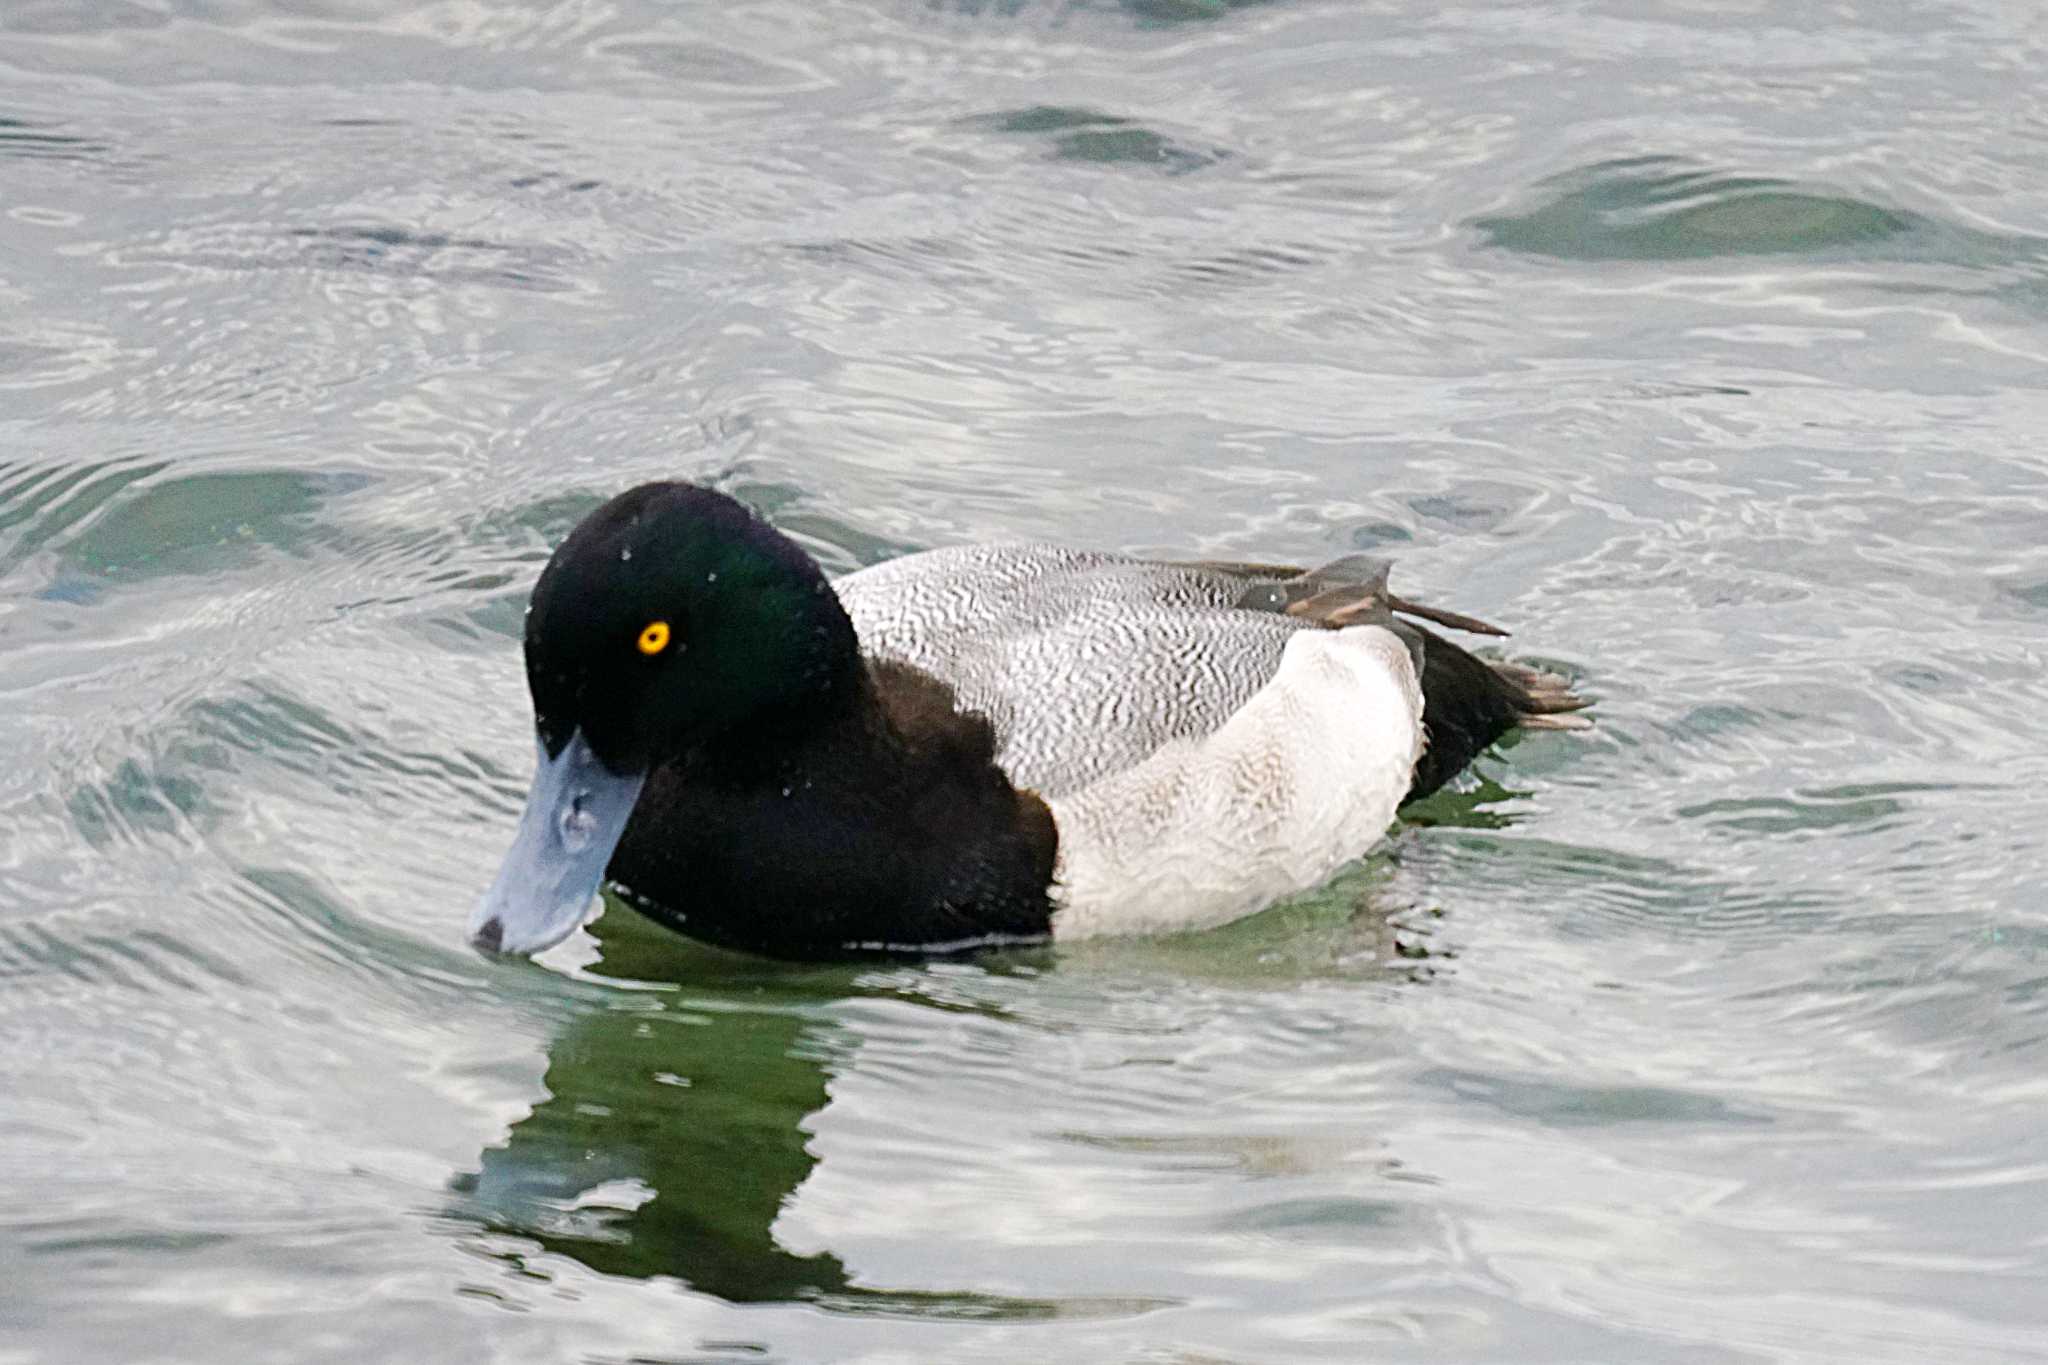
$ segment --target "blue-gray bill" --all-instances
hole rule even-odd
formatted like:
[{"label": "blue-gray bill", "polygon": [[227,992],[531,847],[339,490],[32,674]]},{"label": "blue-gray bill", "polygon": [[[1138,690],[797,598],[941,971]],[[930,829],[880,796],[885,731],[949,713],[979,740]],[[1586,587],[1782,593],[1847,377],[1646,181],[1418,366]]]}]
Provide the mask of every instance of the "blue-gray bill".
[{"label": "blue-gray bill", "polygon": [[582,924],[645,781],[645,774],[622,776],[610,771],[590,749],[578,731],[552,759],[539,744],[538,766],[514,840],[492,885],[472,913],[468,936],[477,947],[500,954],[530,955],[560,942]]}]

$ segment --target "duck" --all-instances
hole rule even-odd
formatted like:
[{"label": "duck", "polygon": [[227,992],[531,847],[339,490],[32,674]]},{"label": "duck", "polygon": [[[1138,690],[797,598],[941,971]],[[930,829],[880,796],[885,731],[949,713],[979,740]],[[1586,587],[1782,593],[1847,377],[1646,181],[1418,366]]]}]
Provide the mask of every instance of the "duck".
[{"label": "duck", "polygon": [[1152,559],[1038,543],[970,544],[907,554],[831,580],[810,553],[732,496],[691,482],[657,481],[625,490],[588,514],[555,549],[531,591],[523,635],[538,762],[509,850],[468,920],[469,940],[485,953],[527,957],[578,930],[605,883],[635,910],[686,936],[726,948],[794,960],[948,955],[1101,936],[1176,933],[1220,926],[1319,885],[1382,839],[1400,808],[1434,792],[1513,729],[1583,730],[1587,703],[1561,675],[1472,653],[1429,626],[1492,637],[1506,633],[1482,621],[1393,595],[1386,561],[1354,554],[1313,569],[1234,561]]}]

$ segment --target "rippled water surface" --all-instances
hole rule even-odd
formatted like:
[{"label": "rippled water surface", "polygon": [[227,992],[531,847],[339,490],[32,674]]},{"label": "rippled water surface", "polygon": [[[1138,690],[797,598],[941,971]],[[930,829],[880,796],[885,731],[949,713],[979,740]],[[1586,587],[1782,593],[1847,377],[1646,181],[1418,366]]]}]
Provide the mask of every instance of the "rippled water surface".
[{"label": "rippled water surface", "polygon": [[[2048,182],[2048,35],[2033,4],[1213,3],[1206,0],[665,4],[652,0],[15,0],[0,21],[0,1361],[88,1361],[1949,1361],[2048,1360]],[[690,947],[617,907],[542,964],[487,963],[462,946],[463,918],[507,841],[532,754],[516,641],[523,594],[553,541],[605,495],[661,474],[702,478],[759,506],[836,570],[963,539],[1028,536],[1155,552],[1316,561],[1363,547],[1396,555],[1408,591],[1516,627],[1513,652],[1568,672],[1600,700],[1597,731],[1509,744],[1328,890],[1217,933],[924,967],[781,967]]]}]

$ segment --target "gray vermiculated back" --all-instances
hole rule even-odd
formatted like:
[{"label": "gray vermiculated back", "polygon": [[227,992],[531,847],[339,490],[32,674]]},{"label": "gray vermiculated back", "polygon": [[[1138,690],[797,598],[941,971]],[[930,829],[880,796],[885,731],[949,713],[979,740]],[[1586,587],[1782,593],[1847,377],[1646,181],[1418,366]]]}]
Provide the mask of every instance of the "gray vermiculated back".
[{"label": "gray vermiculated back", "polygon": [[1015,782],[1057,796],[1134,764],[1169,740],[1207,736],[1265,684],[1278,667],[1286,639],[1302,624],[1279,614],[1232,608],[1250,579],[1223,571],[1043,545],[966,545],[911,555],[858,571],[834,583],[868,653],[909,662],[953,684],[962,705],[987,713],[998,731],[1001,761]]}]

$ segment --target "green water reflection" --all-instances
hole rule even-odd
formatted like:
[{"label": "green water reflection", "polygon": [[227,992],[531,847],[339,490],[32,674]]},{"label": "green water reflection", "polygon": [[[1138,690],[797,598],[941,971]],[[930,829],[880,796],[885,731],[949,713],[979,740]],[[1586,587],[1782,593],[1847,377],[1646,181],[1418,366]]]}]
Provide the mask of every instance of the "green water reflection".
[{"label": "green water reflection", "polygon": [[840,1258],[828,1252],[801,1254],[783,1247],[774,1228],[785,1205],[818,1165],[806,1122],[828,1103],[828,1086],[851,1062],[858,1043],[834,1024],[827,1007],[851,997],[902,992],[861,982],[858,967],[804,967],[762,962],[689,945],[617,906],[593,928],[602,950],[591,972],[618,980],[677,984],[681,991],[634,991],[574,1020],[549,1046],[544,1098],[454,1183],[457,1219],[524,1244],[497,1253],[523,1273],[547,1274],[544,1254],[567,1257],[600,1274],[639,1280],[670,1279],[732,1303],[808,1301],[835,1311],[950,1319],[1024,1320],[1126,1314],[1159,1306],[1148,1300],[1015,1298],[963,1291],[895,1290],[858,1283]]}]

